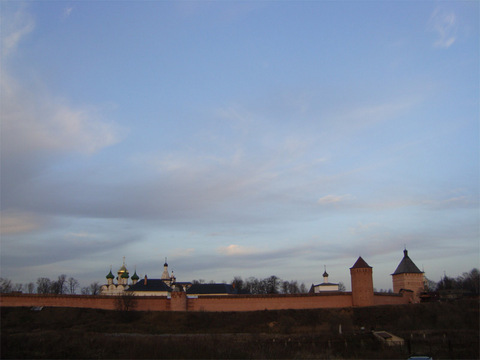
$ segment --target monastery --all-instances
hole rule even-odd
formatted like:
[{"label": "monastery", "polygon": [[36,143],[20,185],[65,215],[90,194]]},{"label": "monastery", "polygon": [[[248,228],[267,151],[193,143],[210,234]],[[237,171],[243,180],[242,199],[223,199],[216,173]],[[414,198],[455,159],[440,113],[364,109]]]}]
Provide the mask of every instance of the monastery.
[{"label": "monastery", "polygon": [[406,248],[403,253],[403,257],[396,269],[391,275],[393,284],[394,293],[376,293],[373,289],[373,268],[360,256],[350,269],[351,283],[351,292],[339,291],[338,284],[329,282],[326,267],[323,276],[323,283],[312,285],[308,294],[240,294],[233,284],[194,284],[190,282],[177,282],[173,272],[169,272],[166,258],[163,272],[160,278],[152,279],[146,276],[139,278],[136,269],[131,277],[124,260],[115,278],[111,268],[106,277],[106,284],[101,287],[101,295],[96,295],[4,294],[0,297],[0,306],[49,307],[69,307],[120,310],[122,301],[135,301],[134,310],[141,311],[250,311],[358,307],[415,303],[420,302],[420,296],[424,289],[424,273],[420,271],[408,255]]},{"label": "monastery", "polygon": [[[146,276],[140,280],[135,270],[131,278],[131,284],[128,283],[129,273],[126,267],[124,257],[123,264],[117,273],[117,284],[114,283],[114,276],[111,271],[106,275],[107,283],[101,287],[101,295],[120,295],[125,293],[138,296],[170,296],[173,291],[184,291],[188,296],[227,295],[238,295],[234,287],[228,284],[193,284],[189,282],[177,282],[173,272],[169,273],[167,260],[165,258],[164,269],[160,279],[150,279]],[[424,291],[425,282],[424,275],[409,257],[405,248],[403,258],[392,275],[393,287],[393,293],[399,293],[403,291],[412,291],[415,302],[420,300],[420,292]],[[369,295],[373,296],[373,289],[372,268],[360,256],[351,269],[352,281],[352,293],[356,294],[361,304],[366,304],[370,302]],[[328,276],[325,265],[323,276],[323,283],[311,286],[309,293],[315,294],[339,291],[339,283],[329,283]]]}]

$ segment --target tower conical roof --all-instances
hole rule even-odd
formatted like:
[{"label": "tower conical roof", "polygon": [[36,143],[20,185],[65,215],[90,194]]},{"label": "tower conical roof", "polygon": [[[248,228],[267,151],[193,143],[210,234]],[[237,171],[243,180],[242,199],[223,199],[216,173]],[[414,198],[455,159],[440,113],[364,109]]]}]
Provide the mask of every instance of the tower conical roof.
[{"label": "tower conical roof", "polygon": [[419,269],[409,257],[408,252],[405,248],[404,252],[404,256],[400,263],[397,267],[395,271],[392,275],[395,275],[405,273],[423,273],[423,272],[419,270]]},{"label": "tower conical roof", "polygon": [[368,265],[362,257],[360,256],[355,263],[351,268],[351,269],[358,268],[372,268],[372,267]]}]

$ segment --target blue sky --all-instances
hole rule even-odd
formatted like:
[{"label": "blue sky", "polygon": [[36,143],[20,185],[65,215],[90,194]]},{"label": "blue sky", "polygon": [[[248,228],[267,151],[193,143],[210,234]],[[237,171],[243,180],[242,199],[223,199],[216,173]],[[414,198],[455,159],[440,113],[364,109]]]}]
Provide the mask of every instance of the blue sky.
[{"label": "blue sky", "polygon": [[44,276],[54,278],[63,273],[78,278],[84,287],[94,280],[103,283],[111,265],[116,272],[125,255],[128,269],[153,278],[161,276],[165,256],[180,282],[196,279],[230,281],[235,276],[263,278],[274,274],[286,280],[319,284],[325,264],[332,282],[342,281],[350,289],[349,269],[360,254],[374,269],[374,287],[391,288],[391,275],[402,258],[405,245],[413,261],[435,282],[445,273],[454,277],[479,265],[479,3],[474,1],[411,2],[249,1],[117,1],[45,1],[33,2],[1,1],[1,276],[25,283]]}]

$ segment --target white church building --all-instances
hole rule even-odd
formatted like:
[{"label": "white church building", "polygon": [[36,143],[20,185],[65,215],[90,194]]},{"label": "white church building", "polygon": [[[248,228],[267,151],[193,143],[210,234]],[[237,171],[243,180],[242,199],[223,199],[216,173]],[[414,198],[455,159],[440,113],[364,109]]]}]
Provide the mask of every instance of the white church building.
[{"label": "white church building", "polygon": [[337,283],[330,283],[328,280],[329,275],[326,271],[326,267],[325,265],[323,276],[324,282],[316,285],[312,284],[310,291],[310,293],[318,293],[332,291],[339,291],[339,284]]}]

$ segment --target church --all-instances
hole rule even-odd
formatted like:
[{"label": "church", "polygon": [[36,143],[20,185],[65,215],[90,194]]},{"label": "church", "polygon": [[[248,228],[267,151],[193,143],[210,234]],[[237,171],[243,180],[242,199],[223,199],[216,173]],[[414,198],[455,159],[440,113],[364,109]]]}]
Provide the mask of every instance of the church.
[{"label": "church", "polygon": [[[117,283],[113,283],[115,278],[111,269],[106,278],[108,283],[102,286],[100,295],[124,295],[147,296],[157,296],[170,297],[172,292],[178,291],[186,293],[189,297],[218,296],[235,295],[237,292],[234,286],[230,284],[219,283],[199,284],[193,284],[190,282],[177,282],[173,271],[169,274],[167,259],[165,259],[163,272],[160,279],[150,278],[146,275],[141,280],[135,270],[134,275],[130,278],[129,273],[126,266],[124,257],[123,264],[117,273]],[[129,278],[131,279],[131,283],[128,282]]]},{"label": "church", "polygon": [[318,293],[330,291],[339,291],[339,284],[337,283],[330,283],[328,280],[329,275],[326,270],[326,266],[324,266],[324,271],[323,276],[324,282],[316,285],[312,284],[311,288],[309,292],[312,293]]}]

